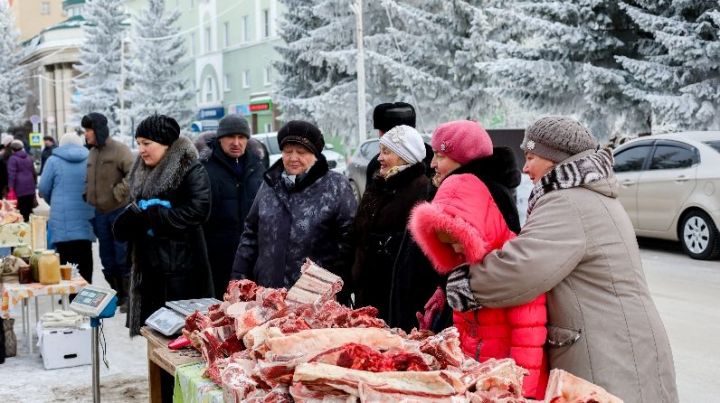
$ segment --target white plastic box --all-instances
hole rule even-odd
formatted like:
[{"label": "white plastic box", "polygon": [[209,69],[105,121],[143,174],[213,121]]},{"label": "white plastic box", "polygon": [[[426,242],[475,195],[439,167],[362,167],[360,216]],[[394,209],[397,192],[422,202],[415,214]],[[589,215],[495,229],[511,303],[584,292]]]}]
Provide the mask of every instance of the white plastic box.
[{"label": "white plastic box", "polygon": [[40,352],[42,356],[45,369],[53,369],[71,367],[91,364],[91,331],[89,326],[81,328],[52,328],[44,329],[38,324]]}]

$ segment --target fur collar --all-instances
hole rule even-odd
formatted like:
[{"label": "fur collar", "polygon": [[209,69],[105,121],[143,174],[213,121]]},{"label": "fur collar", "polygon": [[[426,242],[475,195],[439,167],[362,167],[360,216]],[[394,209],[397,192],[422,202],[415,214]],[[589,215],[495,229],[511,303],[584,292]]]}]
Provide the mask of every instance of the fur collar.
[{"label": "fur collar", "polygon": [[583,186],[609,178],[613,172],[613,155],[610,148],[605,148],[598,151],[589,151],[584,153],[578,154],[575,158],[571,158],[554,167],[551,171],[544,175],[541,179],[534,187],[529,197],[528,206],[528,217],[537,202],[544,195],[552,191],[562,189],[566,189]]},{"label": "fur collar", "polygon": [[130,172],[129,179],[131,194],[134,199],[147,199],[164,193],[170,190],[177,188],[187,172],[191,168],[198,157],[198,153],[191,141],[186,136],[180,136],[167,150],[165,155],[161,161],[153,168],[147,167],[142,160],[140,156],[137,157]]}]

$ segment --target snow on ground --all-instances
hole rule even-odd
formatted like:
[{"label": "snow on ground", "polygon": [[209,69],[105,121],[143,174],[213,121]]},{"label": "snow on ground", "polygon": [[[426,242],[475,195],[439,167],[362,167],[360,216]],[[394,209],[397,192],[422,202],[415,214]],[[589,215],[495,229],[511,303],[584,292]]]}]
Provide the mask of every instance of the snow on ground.
[{"label": "snow on ground", "polygon": [[[27,342],[22,333],[21,312],[18,306],[12,316],[17,319],[14,327],[18,340],[18,353],[16,357],[7,358],[5,364],[0,364],[0,402],[6,403],[15,402],[92,402],[92,373],[90,365],[50,370],[44,370],[42,359],[36,346],[32,355],[28,354]],[[101,401],[106,402],[148,402],[147,366],[146,343],[144,338],[140,336],[131,339],[125,326],[126,314],[117,311],[116,317],[105,319],[103,325],[107,348],[108,369],[101,363]],[[97,249],[97,243],[94,243],[94,264],[93,283],[108,288],[102,274]],[[40,315],[51,310],[50,296],[39,297]],[[35,318],[34,303],[31,303],[31,322]]]}]

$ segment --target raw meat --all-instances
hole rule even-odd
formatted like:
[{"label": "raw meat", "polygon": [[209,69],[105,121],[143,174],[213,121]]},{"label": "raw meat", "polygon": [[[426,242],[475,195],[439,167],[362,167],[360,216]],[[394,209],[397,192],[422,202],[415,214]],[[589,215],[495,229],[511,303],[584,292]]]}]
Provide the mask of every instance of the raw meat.
[{"label": "raw meat", "polygon": [[320,303],[331,300],[343,287],[343,282],[340,277],[326,270],[312,262],[310,259],[307,259],[301,268],[301,275],[297,281],[289,291],[287,297],[287,302],[291,304],[309,304]]},{"label": "raw meat", "polygon": [[310,362],[318,362],[336,365],[346,368],[357,369],[375,372],[398,371],[429,371],[430,367],[425,362],[422,356],[416,353],[401,351],[382,353],[372,348],[362,344],[350,343],[337,348],[331,349],[318,355],[310,360]]},{"label": "raw meat", "polygon": [[621,399],[611,394],[601,387],[560,369],[553,369],[550,373],[548,384],[545,395],[545,401],[549,403],[622,403]]},{"label": "raw meat", "polygon": [[304,330],[294,334],[286,336],[268,338],[265,342],[269,350],[269,354],[276,356],[299,355],[312,357],[322,352],[350,343],[359,343],[382,350],[403,349],[404,339],[400,336],[386,329],[368,328],[338,328],[336,329],[314,329]]}]

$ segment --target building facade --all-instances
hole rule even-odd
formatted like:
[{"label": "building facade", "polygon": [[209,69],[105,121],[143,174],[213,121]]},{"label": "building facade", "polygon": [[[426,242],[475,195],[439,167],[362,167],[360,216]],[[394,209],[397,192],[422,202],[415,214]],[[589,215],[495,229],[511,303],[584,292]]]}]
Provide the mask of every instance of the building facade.
[{"label": "building facade", "polygon": [[10,8],[13,12],[18,29],[20,32],[20,40],[24,41],[36,35],[42,30],[47,27],[58,23],[64,20],[65,16],[62,9],[62,0],[9,0]]},{"label": "building facade", "polygon": [[[274,48],[281,40],[277,33],[279,15],[282,11],[278,0],[166,0],[166,9],[177,9],[181,11],[179,22],[181,32],[186,38],[188,55],[192,59],[184,73],[195,90],[195,98],[192,102],[196,113],[196,119],[192,126],[193,131],[215,130],[219,120],[226,114],[237,113],[246,117],[250,123],[254,133],[276,131],[279,124],[277,118],[279,113],[271,95],[273,82],[276,75],[271,65],[279,56]],[[128,0],[126,4],[130,13],[136,13],[146,6],[147,0]]]},{"label": "building facade", "polygon": [[28,100],[26,114],[28,118],[35,116],[39,117],[39,125],[38,130],[44,135],[48,135],[58,138],[64,133],[73,129],[77,124],[70,121],[72,115],[71,98],[74,91],[73,79],[79,72],[73,67],[78,61],[80,47],[84,39],[81,26],[84,22],[82,15],[84,0],[64,0],[63,5],[64,21],[45,27],[36,35],[23,44],[29,51],[21,63],[26,66],[29,76],[29,85],[30,95]]}]

